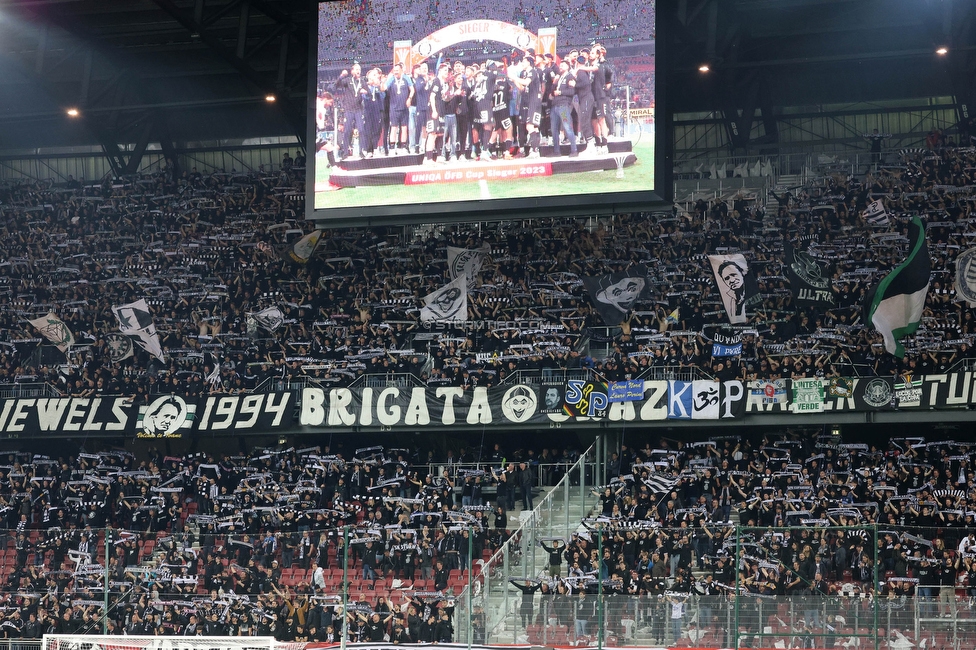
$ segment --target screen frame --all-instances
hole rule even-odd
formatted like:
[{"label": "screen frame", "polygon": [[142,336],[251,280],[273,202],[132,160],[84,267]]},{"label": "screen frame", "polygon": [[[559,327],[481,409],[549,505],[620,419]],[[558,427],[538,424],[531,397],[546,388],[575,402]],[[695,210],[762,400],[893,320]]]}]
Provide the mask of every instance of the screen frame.
[{"label": "screen frame", "polygon": [[[576,216],[670,209],[673,191],[671,187],[673,146],[667,141],[671,138],[671,117],[665,101],[666,51],[665,38],[655,38],[655,144],[654,189],[625,192],[610,192],[503,199],[417,203],[411,206],[387,205],[315,209],[315,186],[316,142],[315,117],[318,85],[318,32],[320,5],[333,2],[349,2],[353,0],[308,0],[310,6],[308,80],[306,112],[306,162],[305,218],[323,228],[339,226],[373,226],[418,223],[436,223],[474,220],[487,221],[521,218]],[[657,5],[655,16],[655,33],[660,35],[659,28],[664,21],[662,12],[667,4],[666,0],[655,0]]]}]

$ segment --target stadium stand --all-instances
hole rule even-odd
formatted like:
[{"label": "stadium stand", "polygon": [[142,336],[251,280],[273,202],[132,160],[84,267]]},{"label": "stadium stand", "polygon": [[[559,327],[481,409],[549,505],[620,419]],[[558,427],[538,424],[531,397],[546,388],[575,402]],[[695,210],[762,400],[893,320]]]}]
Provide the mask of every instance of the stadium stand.
[{"label": "stadium stand", "polygon": [[[875,603],[903,637],[920,642],[915,618],[926,621],[923,631],[946,636],[944,618],[971,622],[976,566],[973,557],[974,531],[972,445],[964,442],[893,439],[882,449],[862,443],[840,444],[834,436],[791,432],[760,437],[724,435],[691,444],[660,439],[637,448],[625,445],[608,466],[608,485],[595,492],[596,506],[563,547],[542,546],[550,555],[548,575],[529,581],[512,580],[531,604],[522,603],[522,627],[530,642],[559,642],[559,625],[577,642],[589,642],[594,632],[585,625],[595,618],[592,605],[568,597],[576,593],[596,594],[599,582],[611,608],[618,607],[625,614],[607,617],[608,633],[632,640],[640,630],[647,630],[647,640],[673,643],[711,638],[720,648],[732,639],[728,618],[734,593],[741,604],[735,616],[743,638],[775,626],[789,642],[805,635],[835,635],[835,641],[847,643],[858,633],[847,629],[869,621]],[[673,605],[681,605],[676,628],[668,624]]]},{"label": "stadium stand", "polygon": [[[592,372],[612,381],[679,369],[725,380],[941,373],[972,358],[973,315],[954,299],[955,257],[968,243],[975,153],[971,148],[900,151],[862,179],[825,175],[802,187],[770,194],[777,205],[744,193],[670,213],[450,226],[420,230],[329,230],[307,265],[292,262],[289,253],[310,228],[300,221],[303,160],[274,171],[159,174],[88,183],[7,185],[3,190],[4,341],[0,369],[8,388],[48,381],[63,396],[128,395],[140,400],[175,389],[191,395],[245,392],[281,378],[347,385],[363,375],[399,375],[427,385],[491,386],[516,373]],[[506,511],[516,508],[517,469],[495,457],[476,469],[439,471],[381,449],[361,462],[310,449],[235,457],[154,457],[140,462],[122,451],[60,459],[13,454],[0,469],[7,533],[3,552],[3,634],[9,638],[97,631],[106,610],[110,634],[271,635],[285,641],[334,641],[343,615],[335,596],[342,588],[342,525],[355,525],[348,570],[352,639],[452,640],[455,597],[467,583],[467,535],[483,564],[508,537]],[[549,575],[515,582],[524,597],[520,632],[528,642],[586,643],[593,632],[594,607],[586,595],[602,592],[612,639],[727,643],[729,593],[748,604],[735,612],[740,638],[753,633],[858,638],[870,602],[879,602],[892,629],[881,632],[918,642],[917,620],[968,621],[974,581],[971,449],[967,443],[893,439],[882,449],[807,436],[773,435],[621,449],[612,459],[593,511],[563,548],[549,546]],[[924,215],[934,278],[919,331],[907,340],[904,361],[883,353],[880,336],[861,322],[862,298],[878,277],[904,257],[905,216]],[[725,318],[705,257],[715,252],[742,252],[758,272],[762,319],[745,335],[739,359],[712,358],[703,330]],[[485,329],[446,326],[433,334],[419,316],[423,297],[447,281],[446,246],[490,249],[469,306],[469,319],[493,323]],[[783,238],[811,241],[810,254],[831,262],[837,306],[822,313],[794,306],[783,268]],[[169,361],[160,364],[142,353],[113,365],[104,336],[115,329],[112,306],[146,296]],[[625,270],[645,263],[657,295],[636,302],[630,318],[608,328],[586,294],[582,278]],[[27,320],[54,312],[77,337],[66,358],[47,358]],[[274,333],[255,327],[249,316],[276,305],[285,319]],[[489,524],[488,486],[494,487],[501,510]],[[453,486],[476,478],[486,486],[480,497],[472,490]],[[946,629],[932,623],[932,643],[948,640]],[[873,585],[876,560],[885,579]]]},{"label": "stadium stand", "polygon": [[[441,459],[445,472],[403,458],[409,451],[372,447],[344,457],[327,449],[259,450],[248,456],[166,456],[154,451],[147,460],[116,450],[56,459],[25,453],[8,454],[0,471],[0,496],[5,532],[0,539],[3,638],[39,638],[41,634],[100,633],[106,610],[109,634],[271,636],[286,641],[334,641],[342,619],[341,594],[345,577],[350,596],[351,639],[376,640],[372,612],[381,612],[383,633],[405,628],[403,639],[450,641],[454,598],[467,584],[467,566],[487,558],[508,536],[504,491],[499,509],[491,508],[474,484],[516,480],[519,470],[495,457],[491,472],[465,468],[463,456]],[[349,527],[348,572],[344,574],[344,526]],[[524,470],[535,476],[539,467],[534,463]]]},{"label": "stadium stand", "polygon": [[[177,180],[162,174],[96,183],[11,185],[3,189],[2,291],[11,307],[3,312],[0,380],[7,383],[49,382],[65,395],[119,394],[139,397],[170,392],[176,384],[188,395],[246,391],[276,379],[304,379],[344,386],[367,374],[395,374],[427,385],[492,386],[517,373],[594,372],[609,380],[652,376],[665,368],[683,368],[702,377],[750,379],[885,375],[939,371],[972,359],[973,315],[955,299],[955,257],[968,243],[974,151],[955,148],[899,154],[865,178],[830,177],[774,195],[776,206],[746,195],[694,205],[687,213],[619,215],[601,220],[571,219],[460,225],[404,234],[386,229],[328,231],[307,266],[287,261],[285,252],[309,227],[291,218],[300,210],[302,169],[295,165],[275,173],[189,172]],[[934,277],[919,332],[909,339],[903,361],[883,353],[881,337],[861,319],[862,296],[904,256],[905,215],[925,215]],[[737,359],[713,358],[702,328],[726,320],[705,255],[714,252],[741,251],[757,271],[763,319],[743,336],[743,354]],[[487,245],[492,252],[469,302],[469,320],[493,327],[428,326],[419,319],[423,297],[448,282],[444,248],[449,245],[472,249]],[[807,251],[817,259],[832,262],[836,307],[823,312],[794,306],[781,259],[784,239],[820,234]],[[105,336],[116,328],[111,306],[146,297],[169,360],[164,364],[138,357],[112,365]],[[628,269],[646,263],[654,297],[636,302],[631,317],[617,328],[607,328],[583,288],[582,278]],[[25,322],[51,311],[77,336],[68,358],[40,356],[38,333]],[[272,306],[280,306],[285,323],[273,334],[252,324],[249,315]],[[865,209],[880,200],[884,218],[866,221]]]}]

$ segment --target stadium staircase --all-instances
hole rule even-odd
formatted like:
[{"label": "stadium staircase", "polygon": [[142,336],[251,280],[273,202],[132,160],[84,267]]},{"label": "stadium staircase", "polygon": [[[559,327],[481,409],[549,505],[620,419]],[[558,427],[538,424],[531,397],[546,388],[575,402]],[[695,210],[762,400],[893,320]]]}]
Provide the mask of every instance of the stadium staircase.
[{"label": "stadium staircase", "polygon": [[[550,629],[535,625],[522,628],[518,611],[522,594],[508,584],[509,578],[545,579],[548,575],[548,555],[539,545],[539,541],[544,541],[551,537],[569,537],[572,533],[585,530],[581,523],[583,519],[597,516],[597,500],[592,494],[583,500],[587,503],[582,513],[576,506],[579,487],[575,487],[569,502],[559,496],[565,487],[562,482],[541,496],[534,510],[520,512],[520,527],[500,551],[484,561],[481,568],[475,567],[475,587],[473,593],[473,605],[484,609],[489,643],[502,644],[570,645],[574,640],[572,630]],[[648,621],[639,620],[626,626],[627,638],[618,640],[622,644],[648,647],[665,643],[667,639],[652,636],[652,627]],[[693,573],[696,580],[703,580],[708,571],[695,569]],[[459,600],[462,608],[466,607],[467,592],[461,590]],[[463,627],[458,616],[460,634],[457,638],[460,642],[465,641]],[[738,514],[734,509],[729,520],[734,524],[738,524]],[[567,513],[574,517],[567,528],[565,524]],[[536,597],[535,613],[542,604]],[[566,574],[565,564],[561,573]]]},{"label": "stadium staircase", "polygon": [[[581,521],[591,513],[596,501],[592,493],[599,475],[596,462],[598,447],[595,442],[564,474],[554,487],[541,489],[535,497],[533,510],[519,512],[517,525],[512,521],[513,515],[509,514],[510,535],[507,541],[490,557],[474,568],[472,598],[472,607],[483,609],[488,644],[533,643],[550,645],[563,639],[566,645],[571,639],[553,638],[537,629],[530,635],[519,625],[518,610],[521,594],[509,584],[509,578],[522,579],[542,578],[548,574],[548,553],[540,547],[540,542],[561,538],[566,539],[582,528]],[[458,612],[455,618],[456,640],[466,642],[469,629],[467,622],[467,591],[458,592]]]}]

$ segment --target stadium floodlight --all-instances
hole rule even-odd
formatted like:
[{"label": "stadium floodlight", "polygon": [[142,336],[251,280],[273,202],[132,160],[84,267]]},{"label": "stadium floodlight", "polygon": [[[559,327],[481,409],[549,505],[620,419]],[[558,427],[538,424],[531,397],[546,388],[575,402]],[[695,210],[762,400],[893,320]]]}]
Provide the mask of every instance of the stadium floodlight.
[{"label": "stadium floodlight", "polygon": [[944,46],[937,48],[936,50],[936,54],[941,56],[945,56],[948,52],[948,48]]},{"label": "stadium floodlight", "polygon": [[71,107],[66,110],[66,114],[70,117],[74,118],[79,116],[80,115],[80,111],[76,108]]}]

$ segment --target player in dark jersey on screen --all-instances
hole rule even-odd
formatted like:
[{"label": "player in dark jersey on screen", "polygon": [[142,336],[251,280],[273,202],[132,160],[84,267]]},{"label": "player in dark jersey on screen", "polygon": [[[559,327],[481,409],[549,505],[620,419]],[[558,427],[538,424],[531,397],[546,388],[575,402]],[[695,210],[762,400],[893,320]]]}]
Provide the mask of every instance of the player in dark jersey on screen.
[{"label": "player in dark jersey on screen", "polygon": [[492,159],[502,158],[511,159],[513,124],[510,114],[510,105],[512,98],[512,92],[509,79],[503,68],[503,64],[493,61],[488,61],[488,87],[490,91],[491,110],[494,129],[489,143],[492,147]]},{"label": "player in dark jersey on screen", "polygon": [[525,139],[523,145],[526,154],[532,157],[539,157],[539,149],[541,142],[540,128],[542,117],[542,95],[545,84],[543,72],[536,65],[536,56],[530,51],[513,70],[510,74],[510,81],[520,90],[520,119]]},{"label": "player in dark jersey on screen", "polygon": [[474,68],[471,82],[472,88],[468,95],[472,106],[472,136],[475,140],[475,153],[483,160],[490,160],[490,142],[494,129],[494,123],[492,115],[492,95],[491,91],[493,83],[486,68],[471,66]]},{"label": "player in dark jersey on screen", "polygon": [[451,160],[452,153],[456,159],[460,159],[467,127],[461,128],[461,110],[466,112],[467,106],[463,84],[463,75],[449,76],[442,92],[444,100],[444,116],[445,124],[444,128],[443,155],[445,162]]},{"label": "player in dark jersey on screen", "polygon": [[489,107],[487,85],[487,78],[477,65],[470,65],[465,68],[465,84],[468,117],[470,125],[470,131],[469,136],[473,153],[474,159],[481,158],[483,154],[481,146],[485,127],[489,114]]},{"label": "player in dark jersey on screen", "polygon": [[570,147],[570,156],[575,158],[578,154],[576,136],[573,126],[571,115],[571,109],[575,95],[575,78],[571,73],[568,60],[565,59],[559,62],[557,74],[552,84],[551,134],[555,156],[561,156],[561,150],[560,137],[564,134]]},{"label": "player in dark jersey on screen", "polygon": [[412,102],[416,108],[415,115],[415,122],[414,139],[411,143],[414,149],[413,153],[426,152],[427,126],[430,114],[430,85],[431,81],[428,77],[428,64],[424,62],[414,66],[413,71],[413,78],[414,96]]},{"label": "player in dark jersey on screen", "polygon": [[381,70],[377,68],[371,68],[367,74],[367,81],[366,92],[363,98],[364,129],[361,135],[360,144],[366,158],[372,158],[378,144],[382,144],[383,115],[385,96],[382,86]]},{"label": "player in dark jersey on screen", "polygon": [[335,97],[342,112],[342,145],[338,155],[345,158],[353,155],[352,141],[354,132],[358,132],[360,137],[360,153],[362,153],[365,127],[363,119],[363,101],[367,91],[361,75],[361,67],[360,63],[354,63],[349,70],[343,70],[335,84]]},{"label": "player in dark jersey on screen", "polygon": [[589,53],[585,50],[580,50],[575,60],[571,62],[576,83],[576,96],[578,103],[577,110],[579,131],[586,146],[583,155],[592,156],[596,154],[596,150],[592,124],[594,104],[594,96],[592,90],[592,72],[589,66]]},{"label": "player in dark jersey on screen", "polygon": [[[438,68],[436,77],[428,84],[430,108],[430,116],[427,123],[426,159],[430,162],[436,161],[439,147],[442,146],[445,122],[444,117],[447,107],[446,101],[450,98],[449,85],[449,65],[441,64]],[[437,142],[440,138],[441,143]]]},{"label": "player in dark jersey on screen", "polygon": [[613,69],[606,57],[606,50],[601,44],[595,44],[591,50],[591,64],[595,67],[593,88],[595,97],[597,96],[596,89],[599,88],[599,103],[595,106],[594,136],[603,153],[608,153],[608,140],[612,127],[612,109],[611,104],[612,92]]},{"label": "player in dark jersey on screen", "polygon": [[386,80],[384,89],[389,103],[389,141],[394,153],[406,153],[408,135],[409,109],[415,93],[412,79],[404,74],[403,65],[397,62]]},{"label": "player in dark jersey on screen", "polygon": [[543,79],[542,122],[540,129],[542,136],[548,138],[551,131],[551,123],[552,101],[553,82],[559,75],[558,66],[553,55],[548,53],[544,55],[543,62],[540,68],[543,75]]},{"label": "player in dark jersey on screen", "polygon": [[466,73],[466,67],[462,61],[455,60],[452,71],[452,80],[455,94],[461,98],[457,105],[456,111],[457,131],[457,144],[455,148],[456,157],[460,160],[462,154],[466,159],[470,159],[470,116],[467,95],[468,89],[465,83]]}]

